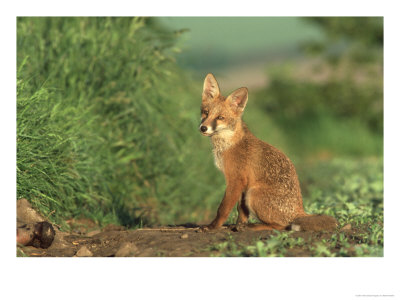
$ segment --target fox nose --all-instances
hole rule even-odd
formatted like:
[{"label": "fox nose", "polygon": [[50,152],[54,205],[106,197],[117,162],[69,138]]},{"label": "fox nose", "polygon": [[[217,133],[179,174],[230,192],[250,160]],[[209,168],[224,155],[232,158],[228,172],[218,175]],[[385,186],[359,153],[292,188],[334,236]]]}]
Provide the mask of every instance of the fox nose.
[{"label": "fox nose", "polygon": [[201,126],[200,129],[200,131],[204,133],[205,132],[206,132],[208,128],[205,126]]}]

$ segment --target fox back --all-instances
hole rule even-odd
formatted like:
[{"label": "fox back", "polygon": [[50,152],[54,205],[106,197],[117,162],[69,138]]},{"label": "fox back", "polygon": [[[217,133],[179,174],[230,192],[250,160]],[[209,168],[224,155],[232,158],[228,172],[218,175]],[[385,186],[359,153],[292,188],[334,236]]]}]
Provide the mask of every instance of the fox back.
[{"label": "fox back", "polygon": [[222,96],[217,82],[212,74],[208,74],[205,79],[203,89],[201,109],[201,123],[199,129],[202,134],[211,138],[216,167],[222,171],[225,177],[227,186],[224,198],[218,210],[217,216],[209,226],[218,228],[225,221],[234,205],[239,202],[238,207],[239,214],[238,223],[246,223],[250,212],[254,214],[258,219],[264,223],[264,228],[284,229],[297,218],[308,216],[304,211],[299,182],[294,166],[287,156],[274,147],[260,140],[253,135],[242,120],[242,115],[248,99],[248,93],[247,88],[240,88],[236,90],[227,97]]}]

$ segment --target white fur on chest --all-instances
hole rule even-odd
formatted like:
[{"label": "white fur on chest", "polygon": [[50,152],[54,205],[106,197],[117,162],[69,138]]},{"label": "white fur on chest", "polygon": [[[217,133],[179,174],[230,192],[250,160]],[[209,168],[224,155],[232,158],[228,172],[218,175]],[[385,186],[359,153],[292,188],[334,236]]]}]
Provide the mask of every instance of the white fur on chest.
[{"label": "white fur on chest", "polygon": [[213,146],[214,161],[217,168],[221,170],[223,173],[224,169],[224,163],[223,156],[224,152],[228,149],[233,145],[232,140],[233,134],[234,136],[234,131],[228,130],[224,130],[211,137],[211,141]]},{"label": "white fur on chest", "polygon": [[216,149],[213,150],[214,158],[214,162],[217,168],[221,170],[222,172],[223,170],[223,158],[222,153],[221,151],[217,151]]}]

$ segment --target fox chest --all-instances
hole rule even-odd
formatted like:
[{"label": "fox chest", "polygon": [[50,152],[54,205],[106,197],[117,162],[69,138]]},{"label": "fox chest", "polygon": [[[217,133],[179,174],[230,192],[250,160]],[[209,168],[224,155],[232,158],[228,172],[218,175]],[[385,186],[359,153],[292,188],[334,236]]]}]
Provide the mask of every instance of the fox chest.
[{"label": "fox chest", "polygon": [[212,142],[213,147],[214,161],[217,168],[223,172],[224,172],[224,161],[227,152],[233,145],[232,141],[233,131],[228,130],[224,130],[224,131],[220,133],[216,136],[213,136],[211,140]]},{"label": "fox chest", "polygon": [[218,151],[218,149],[214,149],[213,151],[214,157],[214,162],[217,168],[223,172],[223,166],[224,162],[223,159],[223,155],[222,151]]}]

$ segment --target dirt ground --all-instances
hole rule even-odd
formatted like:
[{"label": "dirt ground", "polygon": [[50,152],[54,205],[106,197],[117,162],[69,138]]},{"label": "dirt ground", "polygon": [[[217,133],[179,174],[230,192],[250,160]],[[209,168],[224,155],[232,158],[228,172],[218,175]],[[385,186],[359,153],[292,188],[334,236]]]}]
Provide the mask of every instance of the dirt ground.
[{"label": "dirt ground", "polygon": [[[125,257],[129,256],[136,257],[200,257],[219,256],[219,252],[215,246],[227,241],[233,241],[239,245],[254,245],[258,240],[265,241],[274,233],[271,231],[261,231],[257,232],[251,231],[234,232],[228,227],[219,230],[208,232],[203,232],[197,228],[192,228],[191,225],[171,227],[151,228],[146,228],[134,230],[126,230],[121,227],[111,225],[106,227],[100,232],[96,230],[83,234],[57,232],[56,237],[52,245],[46,249],[38,248],[31,246],[18,246],[23,253],[28,256],[66,257],[79,256],[110,257]],[[330,233],[312,232],[295,232],[292,236],[319,240],[330,237]],[[287,256],[311,256],[306,250],[293,248],[285,254]]]},{"label": "dirt ground", "polygon": [[[89,219],[72,219],[67,221],[71,230],[67,232],[60,231],[58,227],[53,224],[54,232],[54,238],[49,247],[46,248],[34,243],[17,244],[17,256],[42,257],[203,257],[229,255],[226,249],[218,246],[226,242],[233,244],[239,249],[249,246],[253,246],[259,241],[265,242],[278,233],[271,231],[257,231],[245,230],[237,232],[233,230],[233,226],[225,226],[219,230],[203,232],[196,224],[187,224],[179,226],[168,226],[156,228],[145,228],[130,230],[123,227],[111,224],[101,228]],[[34,210],[26,199],[17,200],[17,241],[21,231],[32,228],[39,222],[47,221]],[[333,232],[291,232],[291,237],[297,238],[302,237],[306,244],[328,239],[332,236]],[[299,246],[287,249],[284,256],[301,257],[312,256],[312,252],[306,247]],[[355,229],[345,230],[345,234],[351,236],[356,234]]]}]

